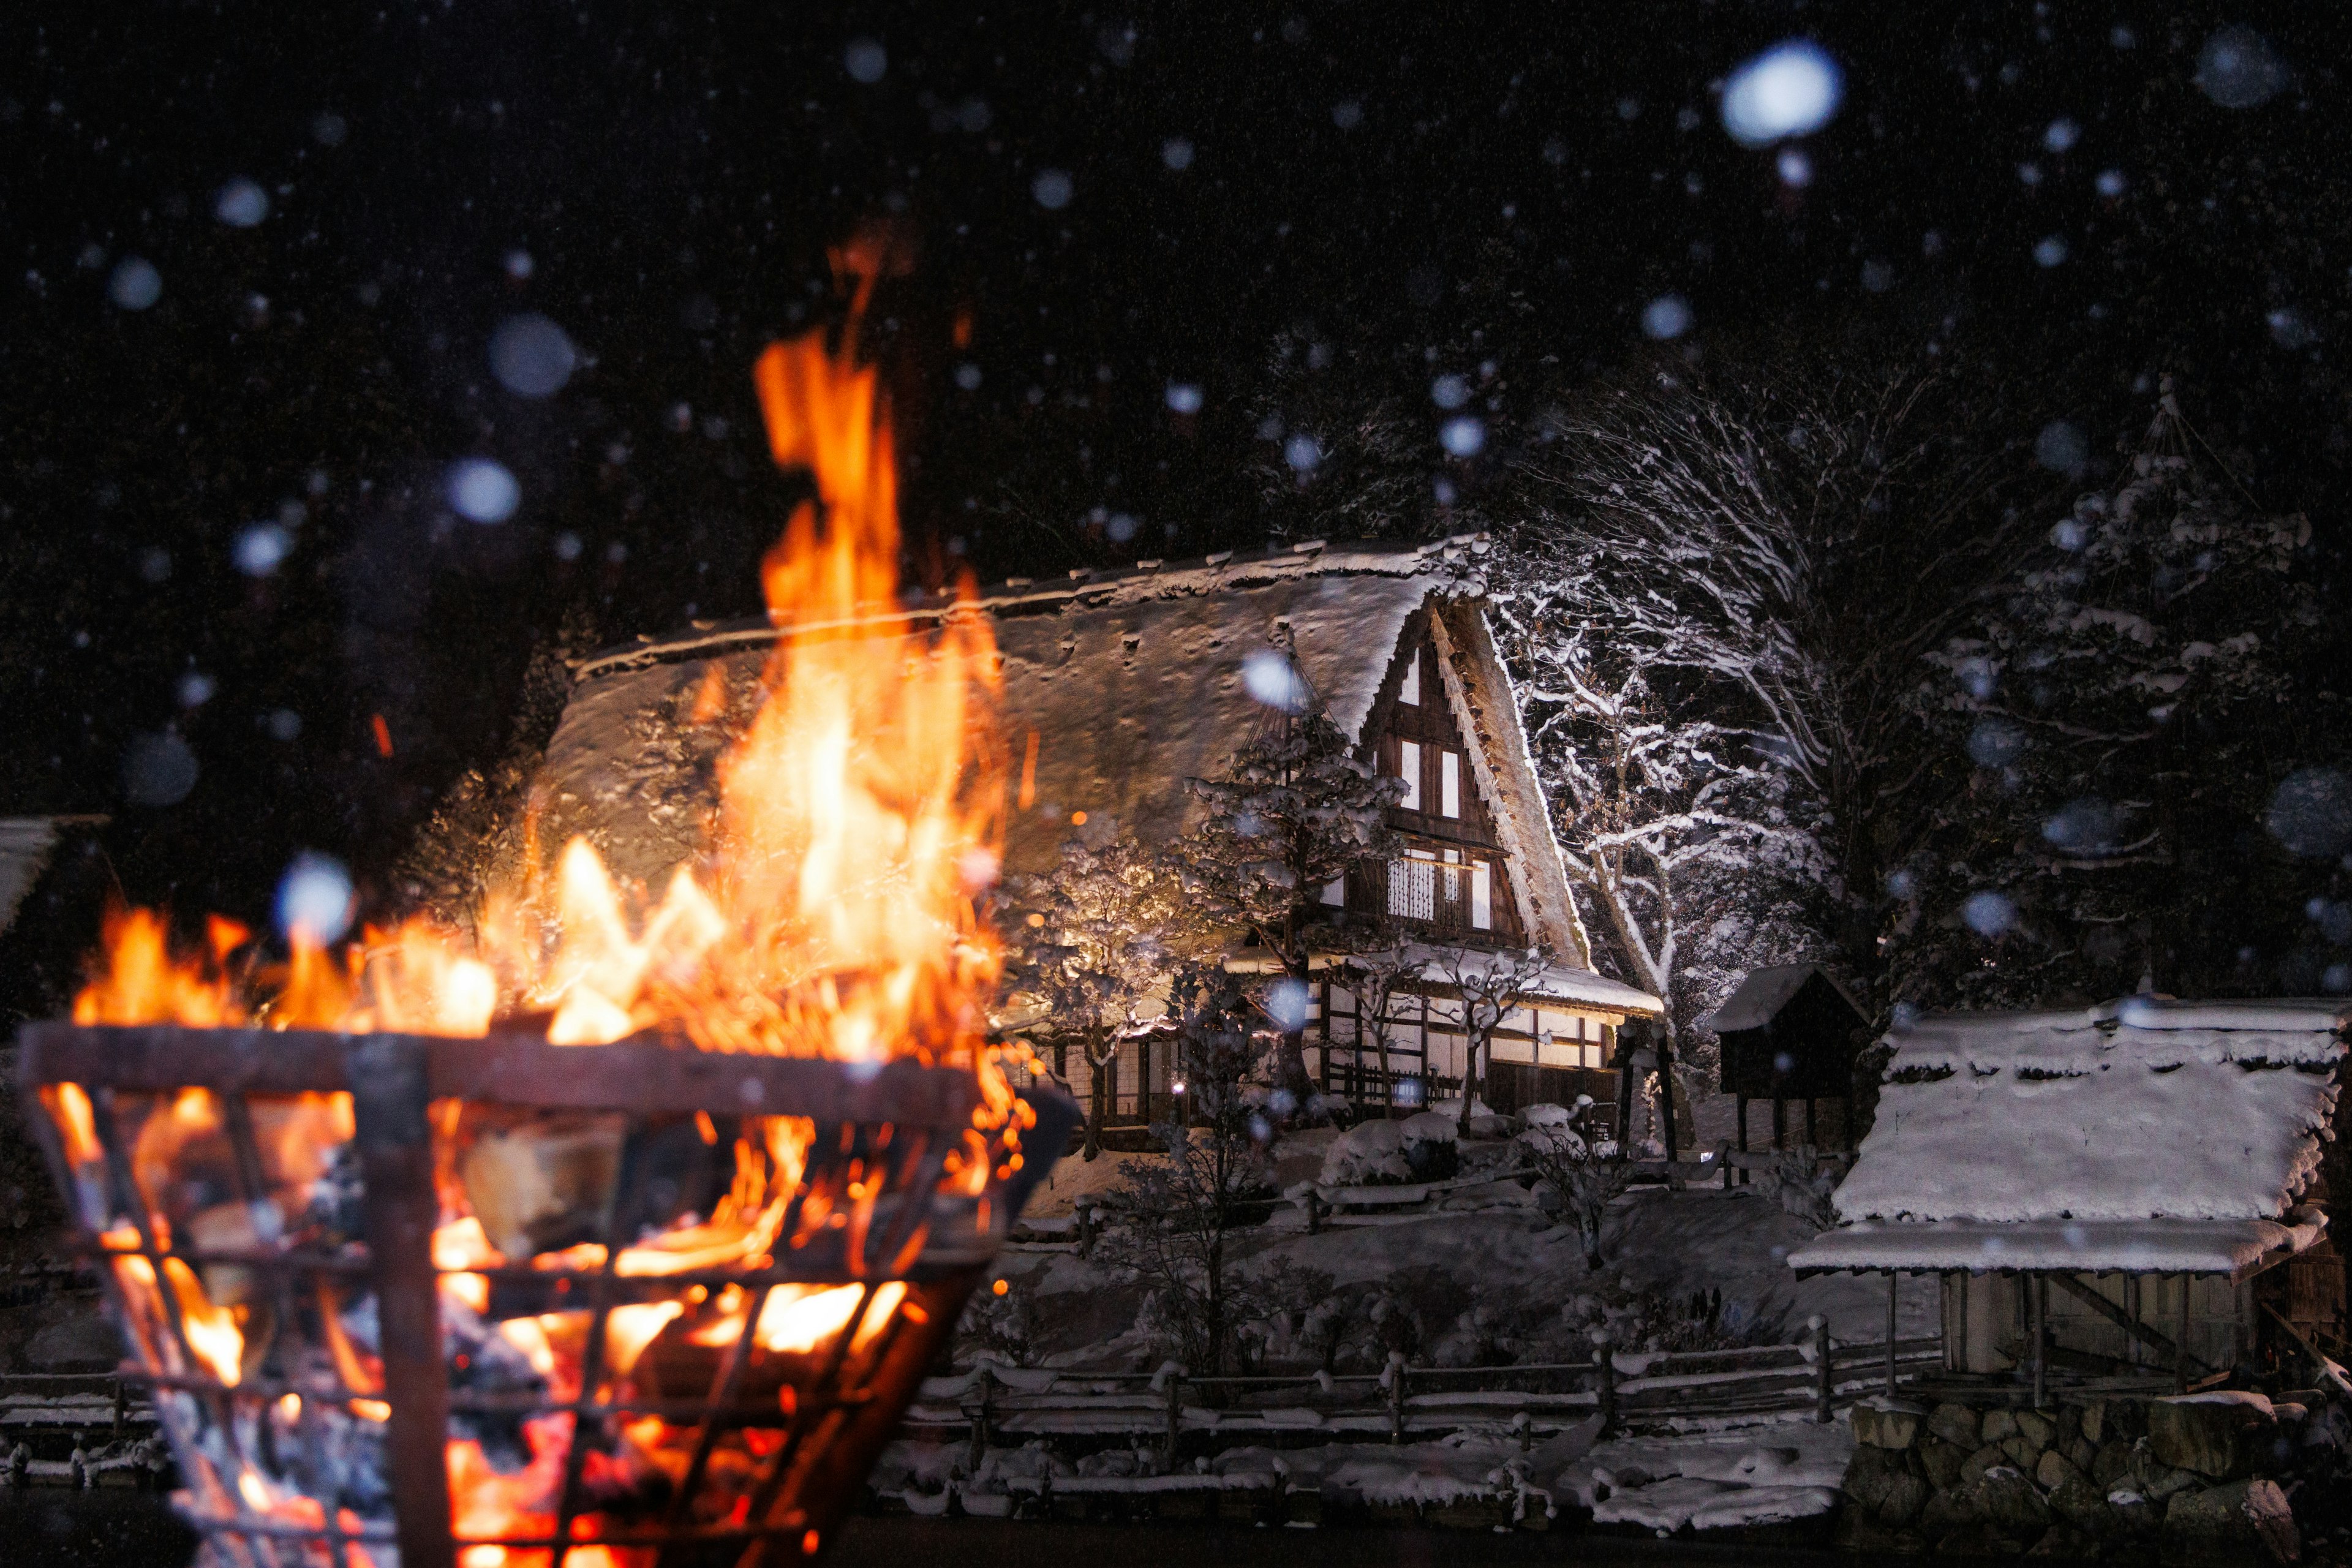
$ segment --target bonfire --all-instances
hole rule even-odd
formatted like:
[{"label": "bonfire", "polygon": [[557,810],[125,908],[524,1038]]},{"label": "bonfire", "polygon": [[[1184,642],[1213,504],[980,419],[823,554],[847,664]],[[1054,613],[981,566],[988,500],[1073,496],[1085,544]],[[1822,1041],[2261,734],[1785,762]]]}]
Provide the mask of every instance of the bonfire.
[{"label": "bonfire", "polygon": [[[919,628],[900,613],[891,426],[877,374],[855,352],[868,277],[836,342],[818,332],[769,348],[754,371],[775,460],[815,481],[762,566],[776,639],[757,714],[726,753],[706,852],[655,890],[625,885],[580,838],[452,924],[418,917],[335,949],[297,927],[285,963],[265,963],[248,931],[219,917],[190,945],[153,910],[114,913],[71,1022],[28,1028],[24,1068],[44,1104],[58,1172],[181,1461],[184,1509],[224,1562],[595,1568],[816,1553],[1072,1120],[1066,1102],[1013,1089],[983,1029],[1001,960],[983,907],[998,865],[1005,794],[989,621],[969,603]],[[723,688],[697,714],[721,721]]]}]

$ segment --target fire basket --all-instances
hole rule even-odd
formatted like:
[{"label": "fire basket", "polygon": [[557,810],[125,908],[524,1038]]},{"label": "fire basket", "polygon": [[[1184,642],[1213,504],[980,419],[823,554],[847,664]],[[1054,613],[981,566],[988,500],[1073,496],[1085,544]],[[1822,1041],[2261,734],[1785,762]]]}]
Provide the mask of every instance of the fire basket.
[{"label": "fire basket", "polygon": [[186,1483],[178,1503],[223,1563],[415,1568],[669,1568],[779,1561],[814,1553],[828,1537],[1025,1200],[1062,1147],[1077,1112],[1059,1092],[992,1090],[970,1069],[712,1053],[641,1038],[598,1046],[554,1046],[541,1038],[36,1024],[22,1031],[21,1075],[48,1113],[37,1123],[88,1252],[100,1260],[137,1369],[149,1382]]}]

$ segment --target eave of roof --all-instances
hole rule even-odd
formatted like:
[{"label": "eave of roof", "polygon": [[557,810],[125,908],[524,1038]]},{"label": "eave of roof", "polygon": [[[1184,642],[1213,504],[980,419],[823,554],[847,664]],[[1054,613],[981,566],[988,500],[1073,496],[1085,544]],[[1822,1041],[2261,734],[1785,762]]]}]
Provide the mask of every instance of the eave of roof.
[{"label": "eave of roof", "polygon": [[2305,1207],[2279,1221],[2254,1219],[2223,1220],[2035,1221],[1995,1225],[1958,1220],[1916,1223],[1859,1222],[1823,1233],[1789,1255],[1788,1264],[1800,1277],[1835,1272],[2031,1272],[2223,1275],[2234,1280],[2248,1278],[2314,1246],[2326,1232],[2326,1215]]}]

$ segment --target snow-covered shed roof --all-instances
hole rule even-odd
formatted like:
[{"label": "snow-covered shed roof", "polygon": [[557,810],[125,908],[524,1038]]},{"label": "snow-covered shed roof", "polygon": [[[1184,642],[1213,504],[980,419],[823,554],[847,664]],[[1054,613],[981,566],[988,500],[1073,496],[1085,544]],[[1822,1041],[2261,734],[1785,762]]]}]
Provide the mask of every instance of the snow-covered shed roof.
[{"label": "snow-covered shed roof", "polygon": [[1767,1026],[1811,977],[1819,973],[1859,1015],[1868,1016],[1829,972],[1814,963],[1765,966],[1751,970],[1718,1007],[1698,1022],[1697,1027],[1718,1035]]},{"label": "snow-covered shed roof", "polygon": [[1794,1268],[2019,1268],[2242,1273],[2277,1249],[2299,1250],[2319,1236],[2317,1216],[2296,1206],[2319,1168],[2322,1140],[2334,1116],[2348,1008],[2334,1002],[2179,1002],[2140,996],[2081,1011],[1934,1016],[1897,1030],[1874,1126],[1834,1200],[1844,1225],[1790,1254]]},{"label": "snow-covered shed roof", "polygon": [[[1307,544],[1244,556],[1227,552],[1179,567],[1147,562],[1122,572],[1077,572],[1046,584],[1018,579],[980,592],[1002,657],[1002,726],[1017,760],[1035,735],[1033,808],[1013,814],[1005,843],[1008,871],[1042,872],[1055,865],[1075,812],[1085,811],[1094,832],[1114,821],[1150,845],[1181,837],[1201,810],[1185,781],[1216,774],[1265,713],[1243,681],[1243,658],[1281,641],[1344,732],[1359,736],[1410,618],[1431,609],[1454,702],[1512,868],[1525,929],[1580,966],[1589,958],[1507,679],[1484,622],[1484,538],[1465,536],[1417,546]],[[761,620],[650,639],[583,660],[541,770],[542,843],[584,832],[618,873],[655,887],[673,866],[698,852],[721,735],[685,721],[713,661],[725,664],[730,684],[754,679],[776,632]],[[910,601],[916,620],[948,610],[949,599]]]}]

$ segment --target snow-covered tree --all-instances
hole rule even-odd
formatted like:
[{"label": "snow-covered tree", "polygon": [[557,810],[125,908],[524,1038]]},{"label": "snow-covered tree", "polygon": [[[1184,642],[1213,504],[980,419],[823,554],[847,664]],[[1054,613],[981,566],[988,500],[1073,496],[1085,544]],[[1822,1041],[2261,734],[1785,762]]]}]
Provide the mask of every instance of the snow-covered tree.
[{"label": "snow-covered tree", "polygon": [[1391,1016],[1393,1004],[1421,976],[1423,965],[1410,954],[1400,923],[1384,916],[1354,931],[1359,939],[1341,960],[1341,982],[1352,994],[1358,1016],[1356,1047],[1359,1061],[1368,1040],[1376,1057],[1381,1085],[1381,1113],[1384,1119],[1392,1112],[1390,1045],[1397,1021]]},{"label": "snow-covered tree", "polygon": [[1267,1072],[1270,1044],[1263,1008],[1234,975],[1210,963],[1181,967],[1170,985],[1170,1013],[1178,1022],[1177,1052],[1188,1113],[1151,1129],[1166,1157],[1129,1162],[1108,1197],[1116,1219],[1096,1255],[1111,1268],[1131,1271],[1152,1294],[1152,1317],[1189,1372],[1201,1376],[1226,1372],[1243,1324],[1259,1314],[1233,1272],[1228,1242],[1271,1188],[1270,1149],[1278,1136],[1279,1117],[1270,1113]]},{"label": "snow-covered tree", "polygon": [[1205,934],[1205,926],[1166,861],[1113,826],[1110,832],[1069,839],[1053,873],[1013,879],[1006,889],[1009,984],[1044,1005],[1047,1016],[1039,1031],[1065,1049],[1076,1045],[1090,1070],[1093,1088],[1085,1136],[1085,1158],[1095,1159],[1108,1110],[1107,1089],[1122,1037],[1163,1012],[1165,985],[1184,946]]},{"label": "snow-covered tree", "polygon": [[1588,919],[1617,953],[1628,977],[1667,1003],[1656,1030],[1664,1119],[1704,1091],[1714,1058],[1709,1037],[1688,1037],[1691,1025],[1754,965],[1791,956],[1807,942],[1802,904],[1832,877],[1804,798],[1786,767],[1712,717],[1718,697],[1704,681],[1666,679],[1664,696],[1633,650],[1593,629],[1582,584],[1591,574],[1581,540],[1556,537],[1521,539],[1497,576],[1515,585],[1496,596],[1492,612],[1518,686],[1529,740],[1553,812],[1566,870]]},{"label": "snow-covered tree", "polygon": [[1480,1083],[1482,1062],[1491,1064],[1493,1035],[1515,1011],[1518,1010],[1552,959],[1549,952],[1539,945],[1523,951],[1486,953],[1460,948],[1446,949],[1445,972],[1458,996],[1459,1021],[1465,1036],[1465,1072],[1458,1130],[1467,1136]]},{"label": "snow-covered tree", "polygon": [[[2149,424],[2111,486],[2084,494],[1975,608],[1971,623],[1929,652],[1916,695],[1956,780],[1932,839],[1892,874],[1899,994],[1926,1004],[1984,1005],[2111,994],[2146,983],[2166,990],[2228,990],[2242,932],[2216,910],[2253,879],[2252,833],[2307,705],[2295,700],[2294,673],[2321,614],[2300,564],[2312,533],[2305,517],[2267,515],[2189,422],[2168,379]],[[2197,864],[2221,853],[2236,862],[2232,876],[2199,875]]]},{"label": "snow-covered tree", "polygon": [[[1949,377],[1796,353],[1706,377],[1680,369],[1571,400],[1551,420],[1551,440],[1521,461],[1527,502],[1515,546],[1536,566],[1519,574],[1524,667],[1556,716],[1551,769],[1567,813],[1594,810],[1594,831],[1570,824],[1599,920],[1637,971],[1664,960],[1664,978],[1644,976],[1666,996],[1687,957],[1679,937],[1703,922],[1676,885],[1704,887],[1696,867],[1731,858],[1820,893],[1826,953],[1867,974],[1874,965],[1879,868],[1908,846],[1906,798],[1919,782],[1920,725],[1911,700],[1921,658],[1963,625],[1977,586],[1998,576],[2025,527],[2002,502],[2045,481]],[[1587,729],[1584,761],[1566,732]],[[1623,889],[1622,921],[1608,889]]]},{"label": "snow-covered tree", "polygon": [[1189,787],[1207,806],[1206,819],[1177,852],[1187,888],[1201,898],[1204,913],[1247,926],[1279,962],[1296,989],[1276,1005],[1282,1026],[1276,1083],[1290,1100],[1285,1114],[1308,1107],[1316,1093],[1304,1062],[1305,993],[1312,953],[1340,915],[1320,900],[1323,889],[1361,861],[1385,859],[1396,853],[1396,838],[1385,814],[1402,798],[1403,781],[1380,777],[1329,717],[1321,701],[1282,654],[1269,649],[1253,657],[1267,662],[1253,669],[1254,689],[1271,700],[1255,733],[1238,750],[1219,779],[1189,781]]}]

